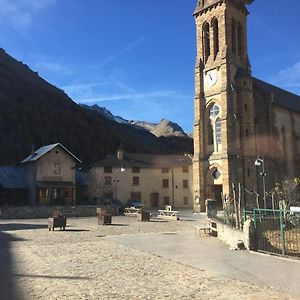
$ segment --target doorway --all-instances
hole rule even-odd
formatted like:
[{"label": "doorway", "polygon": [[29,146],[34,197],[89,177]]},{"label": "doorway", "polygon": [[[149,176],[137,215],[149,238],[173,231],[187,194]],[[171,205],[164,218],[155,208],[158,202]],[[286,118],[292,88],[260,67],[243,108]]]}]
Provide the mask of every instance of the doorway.
[{"label": "doorway", "polygon": [[151,193],[150,200],[150,204],[151,208],[153,208],[158,207],[159,203],[159,193]]},{"label": "doorway", "polygon": [[222,210],[223,206],[222,196],[223,190],[223,186],[221,185],[212,185],[212,191],[213,199],[216,200],[216,204],[217,208],[221,208]]}]

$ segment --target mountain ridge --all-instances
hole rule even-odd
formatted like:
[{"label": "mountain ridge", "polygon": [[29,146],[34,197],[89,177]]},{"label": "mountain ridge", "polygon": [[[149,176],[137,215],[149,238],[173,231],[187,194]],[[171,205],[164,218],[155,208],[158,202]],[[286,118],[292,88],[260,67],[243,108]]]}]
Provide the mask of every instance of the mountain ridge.
[{"label": "mountain ridge", "polygon": [[124,119],[123,117],[113,115],[107,108],[100,106],[96,104],[90,106],[85,104],[78,104],[81,106],[89,110],[95,110],[101,115],[109,119],[118,123],[131,125],[138,129],[145,130],[151,133],[157,137],[174,137],[190,138],[188,134],[184,132],[184,130],[176,123],[166,119],[161,119],[160,123],[153,123],[145,121],[131,120]]},{"label": "mountain ridge", "polygon": [[65,92],[45,80],[23,63],[6,53],[4,49],[0,49],[0,128],[1,132],[0,139],[0,164],[12,165],[17,164],[29,154],[33,148],[38,148],[42,146],[59,142],[67,148],[78,157],[87,165],[101,159],[110,153],[115,153],[121,143],[126,151],[136,153],[192,153],[192,142],[178,138],[157,138],[148,132],[139,130],[126,124],[120,124],[101,116],[93,111],[89,111],[75,103]]}]

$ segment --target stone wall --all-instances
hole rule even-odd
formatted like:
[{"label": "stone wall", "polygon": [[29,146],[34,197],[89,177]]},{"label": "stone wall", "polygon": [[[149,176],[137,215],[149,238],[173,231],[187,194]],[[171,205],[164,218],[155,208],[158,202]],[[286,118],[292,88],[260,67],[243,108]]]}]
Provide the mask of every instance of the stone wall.
[{"label": "stone wall", "polygon": [[34,207],[30,206],[16,206],[14,207],[11,206],[7,207],[0,207],[0,219],[20,219],[43,218],[47,218],[52,215],[55,210],[58,210],[64,214],[72,216],[84,217],[95,216],[97,215],[97,210],[98,206],[72,206],[74,207],[68,206],[38,206]]},{"label": "stone wall", "polygon": [[223,242],[229,245],[231,249],[240,249],[242,243],[247,250],[252,250],[253,238],[253,222],[250,220],[246,220],[244,224],[243,230],[239,230],[234,228],[219,221],[215,220],[213,220],[216,224],[217,237]]}]

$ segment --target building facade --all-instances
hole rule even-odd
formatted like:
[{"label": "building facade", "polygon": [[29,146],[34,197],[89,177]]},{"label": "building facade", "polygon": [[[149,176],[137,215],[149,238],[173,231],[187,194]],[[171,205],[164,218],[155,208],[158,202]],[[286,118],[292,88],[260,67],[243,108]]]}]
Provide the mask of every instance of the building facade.
[{"label": "building facade", "polygon": [[[220,207],[222,203],[222,195],[232,196],[232,184],[240,184],[243,188],[243,199],[244,205],[252,201],[253,197],[248,191],[253,191],[260,194],[262,200],[263,186],[267,192],[280,180],[299,176],[300,167],[300,97],[252,77],[251,68],[247,48],[247,18],[248,14],[247,5],[254,1],[248,0],[199,0],[194,13],[197,37],[197,54],[195,70],[194,129],[194,158],[193,162],[194,198],[200,201],[201,209],[204,209],[204,200],[209,199],[215,199]],[[260,167],[254,164],[258,157],[263,162],[265,169],[264,174]]]},{"label": "building facade", "polygon": [[58,144],[47,145],[36,150],[21,162],[22,167],[24,170],[25,178],[29,191],[29,205],[70,205],[75,204],[75,174],[76,164],[82,162],[61,144],[57,143]]},{"label": "building facade", "polygon": [[119,199],[124,203],[129,199],[136,199],[141,201],[144,207],[163,208],[167,205],[179,208],[192,208],[193,202],[192,185],[193,187],[192,166],[192,155],[160,155],[136,154],[126,153],[122,150],[119,150],[117,155],[109,155],[107,158],[92,165],[89,174],[89,190],[90,198],[106,198],[110,199],[114,198]]}]

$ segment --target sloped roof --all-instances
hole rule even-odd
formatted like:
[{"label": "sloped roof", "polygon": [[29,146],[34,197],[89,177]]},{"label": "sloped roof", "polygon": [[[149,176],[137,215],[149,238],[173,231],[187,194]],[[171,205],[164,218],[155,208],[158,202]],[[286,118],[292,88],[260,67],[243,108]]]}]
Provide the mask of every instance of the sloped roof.
[{"label": "sloped roof", "polygon": [[274,104],[297,112],[300,112],[300,96],[297,95],[289,92],[280,88],[253,77],[253,88],[264,94],[272,94],[273,96]]},{"label": "sloped roof", "polygon": [[147,154],[140,154],[124,153],[124,160],[119,160],[116,155],[109,155],[104,159],[92,165],[93,166],[107,166],[118,167],[123,166],[124,168],[129,167],[139,167],[150,168],[157,167],[155,168],[186,166],[190,165],[192,162],[192,156],[188,155],[169,155]]},{"label": "sloped roof", "polygon": [[38,149],[33,153],[24,159],[21,163],[33,162],[36,161],[50,151],[56,147],[60,147],[64,150],[78,162],[81,163],[81,161],[73,154],[61,144],[60,143],[57,143],[45,146],[44,146]]},{"label": "sloped roof", "polygon": [[28,187],[25,180],[25,176],[23,168],[19,167],[0,166],[0,186],[6,189],[23,189],[28,188]]}]

